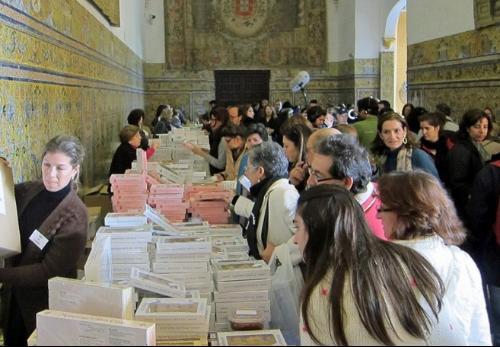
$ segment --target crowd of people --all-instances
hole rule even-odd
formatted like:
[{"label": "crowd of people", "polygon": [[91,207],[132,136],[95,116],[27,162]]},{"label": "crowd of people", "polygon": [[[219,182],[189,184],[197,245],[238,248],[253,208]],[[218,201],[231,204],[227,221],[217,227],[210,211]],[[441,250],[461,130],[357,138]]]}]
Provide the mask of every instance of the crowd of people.
[{"label": "crowd of people", "polygon": [[[298,299],[297,317],[289,317],[289,326],[295,326],[295,344],[339,344],[488,345],[499,342],[500,269],[500,164],[497,125],[491,109],[470,109],[455,123],[449,106],[440,103],[433,111],[407,104],[399,115],[392,110],[390,104],[370,97],[359,100],[355,112],[345,105],[323,107],[315,102],[302,109],[281,102],[225,107],[214,104],[201,119],[209,137],[209,151],[187,142],[185,147],[206,160],[216,180],[237,180],[236,194],[231,202],[232,218],[241,224],[252,256],[280,266],[279,254],[288,253],[287,260],[304,283]],[[35,313],[48,307],[47,280],[53,276],[74,277],[77,262],[85,247],[87,222],[86,211],[75,191],[85,151],[79,140],[72,137],[58,136],[49,142],[42,157],[42,182],[23,183],[15,187],[23,252],[9,261],[0,271],[0,281],[3,285],[3,323],[7,345],[23,345],[35,326]],[[144,124],[145,114],[140,108],[130,112],[127,125],[120,133],[120,144],[113,157],[110,174],[125,172],[136,158],[136,149],[142,147],[151,158],[158,145],[148,140],[186,122],[183,112],[160,104],[150,128]],[[48,242],[37,246],[30,240],[36,231]]]},{"label": "crowd of people", "polygon": [[[323,107],[314,102],[302,111],[289,105],[277,111],[266,100],[254,111],[249,104],[241,107],[215,107],[208,113],[206,128],[210,135],[210,154],[188,144],[194,154],[205,157],[214,173],[230,166],[240,184],[232,205],[234,213],[241,217],[252,255],[268,262],[281,246],[300,256],[292,265],[301,267],[305,282],[302,295],[300,335],[303,343],[340,344],[372,343],[491,344],[489,320],[498,343],[498,273],[500,238],[498,215],[499,158],[497,125],[491,110],[468,109],[455,123],[448,105],[439,103],[433,111],[407,104],[399,115],[388,103],[370,97],[358,100],[355,112],[345,105]],[[258,145],[251,145],[241,137],[237,152],[224,151],[220,147],[232,148],[228,129],[235,127],[253,128],[248,134],[256,135],[255,124],[261,127]],[[345,315],[341,312],[357,312],[359,316]],[[248,160],[236,161],[242,153]],[[261,133],[265,127],[269,140]]]}]

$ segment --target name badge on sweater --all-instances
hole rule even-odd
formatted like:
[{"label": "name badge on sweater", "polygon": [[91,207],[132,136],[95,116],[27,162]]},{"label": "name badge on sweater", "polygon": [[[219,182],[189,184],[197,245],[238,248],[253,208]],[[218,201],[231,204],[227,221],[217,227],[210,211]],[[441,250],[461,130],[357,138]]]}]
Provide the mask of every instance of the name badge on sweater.
[{"label": "name badge on sweater", "polygon": [[43,250],[49,241],[48,239],[37,230],[35,230],[29,238],[29,240],[33,242],[40,250]]}]

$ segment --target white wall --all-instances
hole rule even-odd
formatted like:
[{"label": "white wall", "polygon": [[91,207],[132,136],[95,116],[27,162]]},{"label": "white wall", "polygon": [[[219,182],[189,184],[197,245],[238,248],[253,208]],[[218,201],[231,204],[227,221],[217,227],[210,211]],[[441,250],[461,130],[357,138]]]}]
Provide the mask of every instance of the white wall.
[{"label": "white wall", "polygon": [[[145,63],[166,63],[165,50],[165,29],[164,6],[164,0],[145,0],[145,12],[144,14],[145,18],[143,30],[144,54]],[[153,20],[152,16],[156,17]]]},{"label": "white wall", "polygon": [[143,26],[144,16],[145,0],[120,0],[120,27],[114,27],[110,26],[106,19],[86,0],[77,0],[79,4],[85,8],[109,30],[123,42],[142,59],[144,59],[143,36]]},{"label": "white wall", "polygon": [[355,59],[363,59],[378,58],[383,45],[383,40],[387,18],[391,10],[398,1],[399,0],[356,0],[356,21],[355,36],[356,38]]},{"label": "white wall", "polygon": [[342,0],[338,1],[326,1],[327,5],[328,55],[328,62],[336,62],[348,60],[354,58],[355,48],[355,0]]},{"label": "white wall", "polygon": [[473,0],[408,0],[408,45],[414,44],[438,38],[452,35],[472,30],[474,29],[474,7]]}]

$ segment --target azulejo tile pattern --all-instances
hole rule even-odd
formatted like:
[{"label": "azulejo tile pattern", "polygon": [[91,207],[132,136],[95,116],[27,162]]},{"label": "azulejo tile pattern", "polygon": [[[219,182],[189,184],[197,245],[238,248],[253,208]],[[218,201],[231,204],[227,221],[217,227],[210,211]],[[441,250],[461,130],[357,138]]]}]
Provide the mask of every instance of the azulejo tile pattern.
[{"label": "azulejo tile pattern", "polygon": [[453,116],[458,120],[467,109],[489,106],[495,110],[495,114],[500,114],[500,55],[500,26],[496,25],[481,29],[466,32],[409,46],[408,54],[408,101],[420,105],[432,110],[438,102],[448,102],[454,111]]},{"label": "azulejo tile pattern", "polygon": [[[192,72],[169,70],[167,64],[145,64],[144,68],[145,74],[145,107],[147,115],[147,122],[151,121],[158,105],[163,104],[168,104],[183,108],[192,119],[205,112],[208,102],[215,98],[215,83],[213,70],[207,70]],[[306,87],[308,100],[316,99],[324,105],[331,103],[353,103],[358,99],[369,95],[378,96],[379,90],[379,59],[363,59],[331,64],[327,70],[319,69],[307,69],[311,77],[311,81]],[[302,93],[291,93],[289,83],[302,68],[287,69],[271,68],[270,100],[288,100],[294,104],[304,104]]]},{"label": "azulejo tile pattern", "polygon": [[[195,119],[197,115],[204,113],[209,101],[215,98],[215,84],[213,70],[207,70],[188,72],[176,70],[169,70],[167,64],[145,64],[145,104],[147,116],[147,122],[151,121],[157,106],[161,104],[171,104],[177,107],[182,107],[191,118]],[[379,59],[353,59],[336,63],[330,63],[327,69],[319,69],[315,68],[307,69],[311,76],[311,81],[306,87],[308,99],[316,99],[324,105],[331,103],[354,103],[357,99],[368,96],[378,96],[380,80],[379,73]],[[297,67],[292,69],[278,68],[271,68],[270,100],[288,100],[294,104],[303,104],[303,96],[299,93],[294,94],[290,91],[289,82],[302,69]]]},{"label": "azulejo tile pattern", "polygon": [[74,0],[0,0],[0,155],[5,156],[11,161],[17,182],[40,178],[40,157],[45,143],[56,134],[68,134],[78,136],[85,145],[88,155],[84,165],[82,178],[85,186],[91,186],[106,178],[110,160],[118,134],[130,109],[144,106],[143,61]]}]

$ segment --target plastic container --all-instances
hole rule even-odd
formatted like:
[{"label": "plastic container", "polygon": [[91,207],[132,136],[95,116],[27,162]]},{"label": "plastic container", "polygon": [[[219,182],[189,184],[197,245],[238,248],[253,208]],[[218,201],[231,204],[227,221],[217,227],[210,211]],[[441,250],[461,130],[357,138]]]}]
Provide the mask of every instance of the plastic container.
[{"label": "plastic container", "polygon": [[264,317],[262,311],[252,310],[232,310],[229,314],[228,319],[230,323],[232,330],[236,331],[255,330],[260,330],[264,329]]}]

